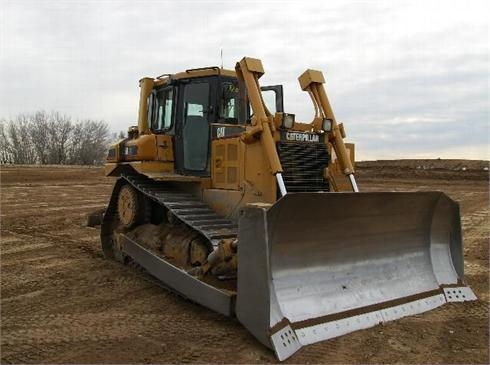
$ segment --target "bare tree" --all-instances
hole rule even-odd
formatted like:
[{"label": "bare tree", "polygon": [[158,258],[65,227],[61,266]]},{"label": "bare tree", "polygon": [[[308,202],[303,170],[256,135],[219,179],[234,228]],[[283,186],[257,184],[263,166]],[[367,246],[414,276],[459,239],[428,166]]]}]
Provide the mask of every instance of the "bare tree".
[{"label": "bare tree", "polygon": [[72,164],[89,165],[98,164],[102,164],[106,155],[109,134],[108,125],[102,121],[84,120],[74,124],[69,153],[69,162]]},{"label": "bare tree", "polygon": [[6,127],[7,123],[5,119],[1,119],[0,122],[0,163],[5,164],[9,163],[13,163],[12,158],[11,147],[9,139],[6,132]]},{"label": "bare tree", "polygon": [[20,115],[8,122],[4,119],[0,119],[0,163],[30,164],[34,163],[47,164],[81,164],[85,165],[102,164],[106,155],[109,138],[108,124],[104,121],[88,120],[79,121],[74,124],[69,116],[63,115],[58,112],[53,112],[49,114],[44,111],[39,111],[31,115]]},{"label": "bare tree", "polygon": [[37,111],[31,118],[31,122],[30,131],[32,142],[34,146],[37,156],[39,163],[44,164],[48,163],[50,144],[49,131],[48,133],[49,125],[49,115],[44,111]]},{"label": "bare tree", "polygon": [[122,131],[118,131],[120,132],[112,132],[110,136],[110,143],[115,143],[126,138],[128,136]]},{"label": "bare tree", "polygon": [[2,138],[1,136],[2,143],[1,147],[2,149],[2,155],[6,156],[10,162],[17,164],[32,164],[36,162],[36,152],[30,134],[30,125],[28,116],[20,115],[13,120],[9,121],[5,128],[2,122]]},{"label": "bare tree", "polygon": [[48,163],[53,164],[62,164],[66,163],[67,157],[67,148],[73,127],[69,116],[62,115],[58,112],[52,112],[49,118],[47,131],[49,140],[48,156]]}]

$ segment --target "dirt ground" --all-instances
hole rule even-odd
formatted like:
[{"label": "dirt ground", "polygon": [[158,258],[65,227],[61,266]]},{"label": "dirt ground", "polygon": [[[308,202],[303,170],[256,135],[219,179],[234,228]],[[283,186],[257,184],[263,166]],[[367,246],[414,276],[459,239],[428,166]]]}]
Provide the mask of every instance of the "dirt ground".
[{"label": "dirt ground", "polygon": [[[1,166],[1,363],[275,363],[274,354],[257,341],[234,319],[222,316],[183,299],[157,285],[153,279],[147,275],[103,258],[99,245],[99,229],[85,226],[87,213],[103,207],[108,200],[113,180],[104,177],[102,168],[40,167]],[[488,162],[448,160],[360,162],[358,172],[359,187],[364,191],[409,190],[442,190],[461,204],[466,280],[479,298],[476,302],[447,304],[435,310],[346,335],[335,339],[305,347],[289,359],[290,363],[489,363],[489,197]]]}]

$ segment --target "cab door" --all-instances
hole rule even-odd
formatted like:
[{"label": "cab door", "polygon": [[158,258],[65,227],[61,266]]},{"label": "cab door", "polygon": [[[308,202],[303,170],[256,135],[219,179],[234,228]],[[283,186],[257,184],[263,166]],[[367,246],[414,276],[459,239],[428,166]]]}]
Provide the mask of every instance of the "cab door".
[{"label": "cab door", "polygon": [[209,79],[194,79],[190,82],[181,84],[180,92],[181,98],[176,127],[176,168],[178,173],[187,175],[204,176],[209,175],[209,166],[208,168],[210,131],[209,124],[212,117],[213,111],[210,98],[212,85]]}]

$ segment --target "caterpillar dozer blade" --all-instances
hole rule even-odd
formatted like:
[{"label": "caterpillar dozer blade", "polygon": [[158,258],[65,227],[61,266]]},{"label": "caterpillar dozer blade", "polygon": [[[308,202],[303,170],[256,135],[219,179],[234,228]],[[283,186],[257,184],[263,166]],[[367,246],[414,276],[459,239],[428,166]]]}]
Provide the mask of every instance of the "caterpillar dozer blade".
[{"label": "caterpillar dozer blade", "polygon": [[271,206],[256,204],[243,208],[239,221],[238,276],[236,314],[240,322],[265,345],[273,349],[280,360],[289,357],[302,346],[335,337],[384,322],[430,310],[450,301],[475,300],[475,295],[463,282],[463,258],[459,206],[442,192],[374,192],[370,193],[289,193]]}]

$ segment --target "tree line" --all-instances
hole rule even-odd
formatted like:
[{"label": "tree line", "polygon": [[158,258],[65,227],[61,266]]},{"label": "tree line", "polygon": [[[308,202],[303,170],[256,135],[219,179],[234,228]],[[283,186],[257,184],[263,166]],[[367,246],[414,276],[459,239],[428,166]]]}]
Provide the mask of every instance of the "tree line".
[{"label": "tree line", "polygon": [[56,164],[95,165],[102,164],[105,159],[109,143],[117,138],[116,134],[110,135],[108,124],[103,121],[90,119],[73,121],[71,117],[55,111],[48,113],[44,111],[39,111],[33,114],[19,115],[10,120],[0,119],[0,163],[23,164]]}]

